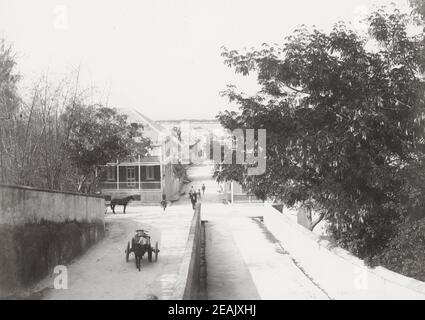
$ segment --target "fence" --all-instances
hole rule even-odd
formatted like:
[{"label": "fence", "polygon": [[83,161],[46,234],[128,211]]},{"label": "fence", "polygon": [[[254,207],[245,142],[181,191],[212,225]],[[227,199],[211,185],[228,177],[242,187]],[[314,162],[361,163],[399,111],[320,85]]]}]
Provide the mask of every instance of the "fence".
[{"label": "fence", "polygon": [[159,181],[147,182],[144,181],[140,182],[135,181],[133,182],[101,182],[99,185],[100,188],[106,190],[133,190],[154,191],[161,190],[161,182]]}]

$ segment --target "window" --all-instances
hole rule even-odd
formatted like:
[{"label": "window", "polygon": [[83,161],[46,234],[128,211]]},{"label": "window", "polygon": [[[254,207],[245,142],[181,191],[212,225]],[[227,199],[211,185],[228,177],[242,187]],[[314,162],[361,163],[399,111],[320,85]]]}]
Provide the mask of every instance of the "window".
[{"label": "window", "polygon": [[148,166],[144,167],[146,168],[146,179],[149,180],[153,180],[155,179],[154,172],[154,166]]},{"label": "window", "polygon": [[108,166],[107,169],[107,180],[110,181],[115,181],[116,177],[115,179],[116,173],[116,167]]},{"label": "window", "polygon": [[127,176],[127,185],[130,187],[132,187],[136,185],[136,184],[135,167],[128,167],[126,168]]}]

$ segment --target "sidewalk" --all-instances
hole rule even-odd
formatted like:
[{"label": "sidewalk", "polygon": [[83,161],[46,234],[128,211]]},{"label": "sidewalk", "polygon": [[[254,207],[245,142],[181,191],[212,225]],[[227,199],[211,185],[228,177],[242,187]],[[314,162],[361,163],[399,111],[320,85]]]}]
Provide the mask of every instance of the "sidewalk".
[{"label": "sidewalk", "polygon": [[308,299],[324,299],[328,298],[297,266],[288,254],[267,231],[261,224],[255,221],[252,217],[261,216],[261,206],[241,205],[205,204],[202,209],[202,219],[207,220],[206,227],[207,245],[206,249],[208,281],[207,285],[208,299],[239,300],[245,299],[250,300],[258,299],[279,300]]}]

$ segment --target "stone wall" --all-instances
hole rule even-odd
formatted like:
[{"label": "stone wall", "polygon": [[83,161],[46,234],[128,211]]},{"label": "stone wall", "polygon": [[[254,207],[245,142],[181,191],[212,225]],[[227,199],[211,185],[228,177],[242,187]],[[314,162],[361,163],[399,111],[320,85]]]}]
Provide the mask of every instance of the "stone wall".
[{"label": "stone wall", "polygon": [[0,298],[17,296],[20,291],[46,276],[57,265],[65,265],[69,263],[77,256],[83,253],[92,245],[103,238],[105,231],[104,218],[105,206],[103,198],[71,193],[67,193],[16,186],[0,185]]}]

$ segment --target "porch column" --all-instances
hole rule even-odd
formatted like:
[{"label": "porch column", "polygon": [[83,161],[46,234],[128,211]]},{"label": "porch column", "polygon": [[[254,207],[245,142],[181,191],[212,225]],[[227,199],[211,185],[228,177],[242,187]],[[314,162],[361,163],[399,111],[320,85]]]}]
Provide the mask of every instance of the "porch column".
[{"label": "porch column", "polygon": [[161,197],[164,192],[163,191],[163,167],[162,169],[163,165],[161,162],[160,167],[160,176],[161,192]]},{"label": "porch column", "polygon": [[119,190],[119,162],[117,159],[117,190]]},{"label": "porch column", "polygon": [[234,204],[234,190],[233,183],[235,182],[231,181],[230,185],[231,189],[231,203]]},{"label": "porch column", "polygon": [[160,150],[160,157],[159,155],[160,161],[160,184],[161,194],[161,198],[162,200],[163,188],[163,168],[164,158],[163,145]]},{"label": "porch column", "polygon": [[139,190],[141,190],[141,158],[139,154],[138,157],[138,176],[139,186]]}]

